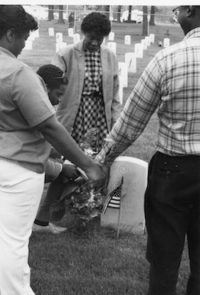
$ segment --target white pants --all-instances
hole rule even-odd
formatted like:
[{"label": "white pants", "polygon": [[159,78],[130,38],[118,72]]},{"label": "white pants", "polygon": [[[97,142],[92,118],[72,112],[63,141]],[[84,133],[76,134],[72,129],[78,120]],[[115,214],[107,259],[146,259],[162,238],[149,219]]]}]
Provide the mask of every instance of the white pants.
[{"label": "white pants", "polygon": [[29,240],[32,230],[32,226],[39,206],[44,184],[44,174],[39,174],[24,168],[14,162],[0,158],[0,295],[33,295],[34,293],[30,286],[30,270],[28,264],[28,246]]}]

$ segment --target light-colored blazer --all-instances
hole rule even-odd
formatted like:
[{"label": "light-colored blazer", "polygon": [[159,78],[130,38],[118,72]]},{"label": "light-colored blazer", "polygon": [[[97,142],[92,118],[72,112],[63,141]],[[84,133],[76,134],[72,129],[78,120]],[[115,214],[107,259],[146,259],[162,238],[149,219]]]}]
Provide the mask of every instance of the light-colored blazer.
[{"label": "light-colored blazer", "polygon": [[[64,125],[67,130],[71,133],[80,102],[84,81],[85,69],[85,65],[83,47],[83,41],[76,44],[70,45],[56,53],[52,61],[52,63],[60,68],[67,73],[68,83],[65,93],[58,107],[57,112],[57,117],[60,122]],[[121,109],[121,105],[119,99],[119,89],[118,66],[117,58],[111,50],[104,46],[101,46],[101,58],[103,78],[103,93],[105,108],[108,129],[110,130],[116,121],[119,116]]]}]

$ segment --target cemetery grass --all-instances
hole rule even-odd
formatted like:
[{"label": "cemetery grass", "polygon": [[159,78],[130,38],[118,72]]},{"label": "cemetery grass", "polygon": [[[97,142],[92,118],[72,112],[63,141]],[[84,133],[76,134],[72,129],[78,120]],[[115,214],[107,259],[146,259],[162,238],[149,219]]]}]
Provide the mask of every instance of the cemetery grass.
[{"label": "cemetery grass", "polygon": [[[70,225],[70,216],[67,214],[59,224],[63,226],[70,226],[66,232],[59,235],[54,235],[46,233],[33,233],[31,237],[29,246],[30,252],[29,262],[31,269],[31,285],[36,295],[142,295],[146,295],[148,284],[148,263],[145,258],[146,238],[146,234],[136,235],[125,233],[120,233],[119,239],[116,239],[116,232],[111,229],[100,228],[98,231],[92,230],[81,234],[76,233]],[[44,21],[40,23],[40,38],[33,45],[34,50],[30,52],[23,52],[20,58],[35,70],[41,65],[45,63],[49,63],[55,51],[54,40],[48,36],[48,27],[54,26],[55,30],[59,32],[66,31],[67,27],[56,24],[56,22],[46,22]],[[150,33],[156,33],[156,42],[146,51],[143,59],[138,59],[137,73],[129,76],[129,82],[128,87],[124,89],[124,104],[127,99],[144,68],[157,51],[161,49],[157,45],[158,41],[163,39],[167,31],[171,38],[171,43],[181,40],[183,36],[180,30],[177,26],[168,26],[158,25],[154,27],[150,27]],[[124,154],[142,159],[148,162],[155,150],[156,133],[158,128],[158,121],[155,113],[151,119],[144,132],[139,138]],[[118,43],[117,56],[119,61],[124,61],[124,52],[130,52],[131,48],[123,45],[123,36],[130,33],[135,43],[141,39],[142,25],[130,24],[123,24],[119,25],[114,23],[113,28]],[[178,283],[178,295],[183,295],[188,274],[188,256],[186,248],[183,255]],[[66,36],[67,43],[69,41]]]}]

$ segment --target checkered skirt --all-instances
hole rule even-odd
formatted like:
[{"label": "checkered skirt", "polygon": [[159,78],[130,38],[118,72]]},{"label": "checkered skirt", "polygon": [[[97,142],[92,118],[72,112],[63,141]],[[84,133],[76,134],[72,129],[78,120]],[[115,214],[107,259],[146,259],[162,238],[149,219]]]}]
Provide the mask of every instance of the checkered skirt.
[{"label": "checkered skirt", "polygon": [[95,145],[95,151],[98,152],[101,148],[104,142],[104,140],[108,132],[107,124],[106,119],[104,103],[103,99],[103,95],[101,94],[96,93],[93,97],[83,96],[82,96],[77,115],[76,114],[75,122],[73,127],[72,136],[77,143],[80,144],[84,139],[85,134],[92,128],[96,128],[97,132],[97,139]]}]

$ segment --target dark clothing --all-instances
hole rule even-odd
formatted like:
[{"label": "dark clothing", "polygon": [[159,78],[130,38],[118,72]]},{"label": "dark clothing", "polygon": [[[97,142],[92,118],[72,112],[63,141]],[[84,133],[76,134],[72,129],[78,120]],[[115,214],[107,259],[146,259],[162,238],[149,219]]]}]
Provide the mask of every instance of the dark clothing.
[{"label": "dark clothing", "polygon": [[187,288],[187,295],[196,295],[200,294],[200,156],[190,155],[192,156],[170,156],[157,152],[149,163],[148,183],[145,195],[145,210],[146,224],[148,236],[147,249],[147,258],[150,263],[150,283],[148,295],[175,295],[179,268],[185,240],[187,236],[189,253],[191,272]]}]

